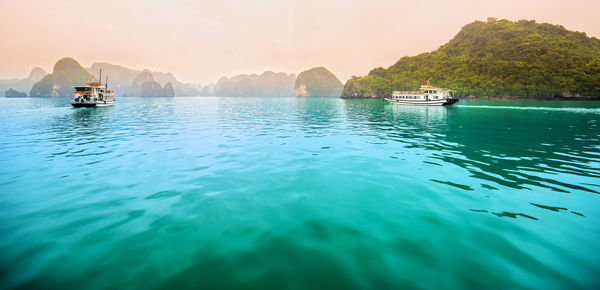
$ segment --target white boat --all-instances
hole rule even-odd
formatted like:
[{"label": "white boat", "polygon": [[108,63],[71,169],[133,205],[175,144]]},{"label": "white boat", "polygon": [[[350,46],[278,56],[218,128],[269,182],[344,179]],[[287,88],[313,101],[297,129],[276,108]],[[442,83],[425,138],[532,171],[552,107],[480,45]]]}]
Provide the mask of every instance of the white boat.
[{"label": "white boat", "polygon": [[72,106],[76,108],[83,107],[105,107],[113,105],[115,101],[114,96],[114,90],[107,90],[107,80],[104,86],[101,82],[88,82],[83,86],[74,86],[74,98],[70,102]]},{"label": "white boat", "polygon": [[455,91],[450,89],[431,87],[429,83],[424,81],[419,90],[409,91],[394,91],[390,97],[384,98],[387,101],[394,103],[408,105],[417,105],[434,106],[451,105],[459,101],[454,96]]}]

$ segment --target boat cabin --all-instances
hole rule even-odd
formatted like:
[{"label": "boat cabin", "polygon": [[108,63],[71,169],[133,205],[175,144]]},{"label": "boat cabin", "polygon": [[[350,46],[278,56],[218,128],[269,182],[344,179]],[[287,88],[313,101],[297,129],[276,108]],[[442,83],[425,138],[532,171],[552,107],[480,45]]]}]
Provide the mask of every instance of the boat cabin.
[{"label": "boat cabin", "polygon": [[80,99],[93,100],[98,100],[102,101],[106,99],[113,99],[113,90],[107,90],[105,86],[100,83],[96,82],[87,82],[85,86],[74,86],[74,96],[76,100]]},{"label": "boat cabin", "polygon": [[420,100],[436,100],[449,99],[453,98],[454,91],[449,89],[433,87],[429,85],[422,85],[419,90],[409,91],[394,91],[391,96],[392,99]]}]

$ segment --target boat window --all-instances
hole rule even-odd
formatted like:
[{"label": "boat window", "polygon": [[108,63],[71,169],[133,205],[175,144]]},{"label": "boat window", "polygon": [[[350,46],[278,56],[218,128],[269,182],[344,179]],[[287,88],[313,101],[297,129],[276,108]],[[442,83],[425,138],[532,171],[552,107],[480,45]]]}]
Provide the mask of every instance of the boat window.
[{"label": "boat window", "polygon": [[75,87],[75,91],[91,91],[91,88],[87,87]]}]

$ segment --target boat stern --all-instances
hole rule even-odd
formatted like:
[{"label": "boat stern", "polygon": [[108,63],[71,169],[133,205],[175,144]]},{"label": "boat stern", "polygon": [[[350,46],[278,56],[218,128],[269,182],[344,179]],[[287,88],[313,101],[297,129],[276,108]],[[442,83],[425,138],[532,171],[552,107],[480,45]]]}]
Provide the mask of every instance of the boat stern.
[{"label": "boat stern", "polygon": [[70,101],[71,105],[75,108],[83,108],[81,107],[87,108],[92,107],[96,107],[96,102],[94,101],[88,101],[84,99],[74,99]]},{"label": "boat stern", "polygon": [[446,99],[446,102],[442,105],[452,105],[458,102],[459,100],[456,98],[449,98],[451,99]]}]

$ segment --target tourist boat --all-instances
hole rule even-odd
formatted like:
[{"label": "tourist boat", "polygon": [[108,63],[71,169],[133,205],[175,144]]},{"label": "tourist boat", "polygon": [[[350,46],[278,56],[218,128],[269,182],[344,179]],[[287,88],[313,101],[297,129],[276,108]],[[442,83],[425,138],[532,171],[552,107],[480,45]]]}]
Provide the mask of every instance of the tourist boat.
[{"label": "tourist boat", "polygon": [[390,97],[384,98],[385,100],[393,103],[409,105],[421,105],[434,106],[451,105],[459,101],[454,96],[455,91],[448,89],[432,87],[428,81],[424,81],[419,90],[409,91],[394,91]]},{"label": "tourist boat", "polygon": [[101,73],[99,82],[88,82],[83,86],[74,86],[74,97],[70,102],[72,106],[76,108],[83,107],[105,107],[113,105],[115,101],[114,96],[114,90],[108,90],[107,79],[104,85],[101,82]]}]

